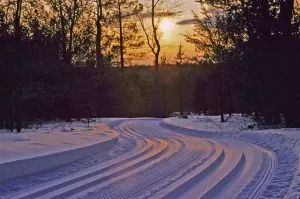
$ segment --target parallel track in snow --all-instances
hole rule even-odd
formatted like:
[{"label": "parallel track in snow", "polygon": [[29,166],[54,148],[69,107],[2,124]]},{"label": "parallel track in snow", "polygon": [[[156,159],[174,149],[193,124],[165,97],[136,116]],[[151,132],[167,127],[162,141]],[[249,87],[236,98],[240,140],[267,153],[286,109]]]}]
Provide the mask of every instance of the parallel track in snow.
[{"label": "parallel track in snow", "polygon": [[[176,174],[178,174],[181,170],[181,172],[185,171],[192,162],[196,159],[201,159],[207,155],[207,151],[203,150],[196,150],[192,152],[188,153],[182,150],[173,156],[159,164],[156,165],[150,168],[145,171],[138,173],[136,178],[131,178],[131,180],[125,184],[121,182],[121,189],[117,188],[118,193],[115,191],[109,194],[106,194],[104,198],[137,198],[142,193],[146,191],[150,191],[154,188],[160,183],[171,178]],[[130,186],[136,187],[129,192],[123,187],[128,187]]]},{"label": "parallel track in snow", "polygon": [[[23,193],[13,198],[26,199],[42,198],[45,199],[61,199],[70,198],[97,199],[148,198],[192,198],[235,198],[242,192],[248,195],[243,198],[259,198],[271,179],[276,165],[276,157],[270,152],[250,144],[226,139],[217,139],[196,137],[166,129],[159,126],[159,120],[151,119],[145,120],[125,120],[122,122],[117,122],[112,126],[115,130],[119,131],[124,138],[135,140],[138,143],[135,150],[122,156],[115,160],[109,161],[85,172],[65,179],[61,181],[27,192]],[[260,181],[245,191],[244,188],[258,172],[264,171],[260,178]]]}]

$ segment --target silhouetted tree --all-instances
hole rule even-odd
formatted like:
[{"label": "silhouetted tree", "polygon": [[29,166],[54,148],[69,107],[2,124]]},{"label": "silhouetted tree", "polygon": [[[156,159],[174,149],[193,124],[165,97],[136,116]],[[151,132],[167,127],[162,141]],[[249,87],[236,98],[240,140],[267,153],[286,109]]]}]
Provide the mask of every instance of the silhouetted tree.
[{"label": "silhouetted tree", "polygon": [[208,61],[215,64],[214,73],[216,77],[212,78],[216,86],[216,91],[219,96],[220,111],[221,117],[221,122],[225,122],[224,116],[225,108],[225,79],[226,72],[224,68],[226,64],[226,52],[227,48],[230,48],[230,42],[227,38],[224,25],[224,17],[222,13],[216,11],[212,8],[208,8],[203,4],[201,4],[201,17],[194,13],[194,18],[196,22],[195,26],[194,33],[189,34],[185,35],[187,41],[195,45],[198,51],[204,52],[204,58]]},{"label": "silhouetted tree", "polygon": [[[221,30],[220,35],[227,42],[224,46],[222,55],[223,59],[222,74],[226,74],[225,82],[232,89],[233,85],[240,85],[233,95],[231,91],[229,99],[235,95],[238,99],[243,99],[243,107],[248,106],[248,108],[254,112],[257,118],[262,115],[266,123],[275,124],[280,122],[280,113],[284,113],[288,125],[296,124],[299,117],[298,105],[297,98],[299,91],[294,85],[298,82],[295,76],[298,72],[295,66],[299,64],[296,53],[297,49],[296,44],[299,44],[299,24],[297,21],[299,13],[295,12],[297,5],[294,0],[280,1],[282,0],[270,1],[249,0],[227,1],[217,0],[213,1],[207,0],[199,0],[198,2],[204,5],[212,10],[210,17],[217,13],[222,19],[219,28]],[[195,41],[195,45],[201,45],[201,42]],[[213,18],[213,22],[219,21]],[[197,22],[196,26],[202,23]],[[211,53],[216,51],[209,50]]]},{"label": "silhouetted tree", "polygon": [[142,47],[144,43],[138,23],[136,19],[138,14],[142,9],[142,5],[136,0],[115,0],[110,2],[110,9],[112,13],[111,20],[109,20],[111,25],[111,31],[117,32],[114,37],[113,47],[113,51],[114,55],[119,61],[121,68],[124,68],[125,63],[130,63],[132,59],[137,60],[142,57],[143,51],[135,52]]},{"label": "silhouetted tree", "polygon": [[179,93],[180,109],[180,113],[181,117],[185,116],[183,114],[184,109],[183,104],[183,89],[184,79],[183,75],[182,66],[183,62],[186,60],[185,53],[184,49],[182,44],[181,43],[178,47],[178,49],[176,57],[177,64],[179,68]]}]

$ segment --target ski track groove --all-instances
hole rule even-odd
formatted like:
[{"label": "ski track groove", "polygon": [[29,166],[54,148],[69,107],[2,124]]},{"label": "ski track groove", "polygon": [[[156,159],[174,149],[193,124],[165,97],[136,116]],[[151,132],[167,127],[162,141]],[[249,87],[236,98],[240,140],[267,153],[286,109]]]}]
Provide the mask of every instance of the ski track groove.
[{"label": "ski track groove", "polygon": [[[109,126],[120,133],[120,136],[139,143],[132,153],[125,154],[115,161],[104,163],[95,169],[66,180],[58,184],[44,187],[24,193],[14,198],[29,199],[37,198],[50,199],[80,198],[86,199],[159,198],[167,199],[180,198],[203,199],[222,198],[222,194],[240,199],[245,198],[249,199],[266,198],[281,198],[289,190],[296,190],[300,180],[288,179],[287,182],[277,183],[284,179],[279,174],[287,176],[300,171],[286,171],[286,167],[290,164],[295,165],[294,161],[280,158],[292,151],[299,152],[300,146],[294,144],[294,148],[289,146],[291,141],[281,136],[276,137],[272,134],[262,134],[256,137],[249,133],[212,133],[186,129],[163,123],[158,119],[143,119],[139,120],[129,119],[110,122]],[[235,181],[244,183],[240,188],[231,188],[235,185]],[[252,161],[256,161],[254,165],[248,166]],[[278,193],[274,193],[280,188],[284,189]],[[250,175],[252,179],[246,179]],[[256,155],[260,157],[252,158]]]},{"label": "ski track groove", "polygon": [[275,169],[276,163],[274,155],[267,152],[266,152],[263,154],[264,158],[264,163],[262,164],[268,165],[263,167],[262,166],[262,170],[261,175],[259,181],[254,188],[248,191],[249,195],[247,197],[250,199],[255,198],[259,198],[262,193],[267,185],[270,181],[272,177],[272,173],[273,173]]},{"label": "ski track groove", "polygon": [[69,197],[96,185],[100,183],[102,183],[117,176],[122,174],[133,170],[153,160],[158,158],[165,153],[168,149],[168,144],[163,140],[157,139],[160,144],[158,148],[151,156],[141,160],[140,162],[135,163],[135,164],[128,167],[122,169],[116,172],[100,178],[100,179],[95,180],[88,183],[80,186],[58,195],[50,198],[55,199],[65,198]]},{"label": "ski track groove", "polygon": [[[165,179],[169,177],[180,170],[185,169],[194,159],[198,158],[200,159],[207,154],[205,150],[201,150],[199,151],[195,151],[191,153],[188,153],[188,156],[178,154],[177,157],[179,156],[179,158],[171,161],[169,165],[165,165],[161,166],[163,168],[156,168],[151,172],[155,174],[150,174],[147,175],[151,178],[145,179],[146,176],[142,178],[147,181],[143,183],[143,181],[141,182],[142,186],[138,186],[139,190],[139,191],[134,190],[136,191],[135,192],[134,194],[132,190],[129,194],[131,195],[125,194],[124,194],[113,196],[108,196],[108,198],[132,197],[136,198],[138,193],[142,191],[149,190],[149,188],[152,189],[151,185],[154,185],[160,181],[160,180]],[[173,167],[173,164],[177,164],[177,167]],[[171,168],[166,168],[168,166]]]},{"label": "ski track groove", "polygon": [[[125,163],[129,162],[129,161],[125,159],[123,163],[122,161],[116,164],[111,165],[107,167],[101,168],[98,170],[88,174],[64,183],[60,184],[54,186],[41,191],[36,192],[32,194],[21,198],[26,199],[36,198],[40,196],[44,195],[55,190],[63,188],[67,186],[81,181],[102,173],[110,170],[111,169],[116,168],[121,165]],[[139,158],[146,154],[149,154],[153,148],[153,145],[151,141],[150,146],[150,147],[148,146],[145,150],[129,159],[130,160]]]},{"label": "ski track groove", "polygon": [[[187,169],[185,168],[190,165],[188,164],[192,161],[197,158],[202,159],[200,158],[201,154],[203,156],[207,154],[207,151],[203,151],[202,148],[200,151],[190,152],[194,149],[197,149],[197,146],[191,145],[191,149],[189,151],[185,151],[183,155],[178,152],[174,157],[169,157],[168,161],[164,160],[163,163],[155,167],[150,169],[150,168],[144,173],[139,174],[137,178],[131,178],[138,182],[139,180],[139,184],[147,184],[140,181],[141,179],[145,179],[145,173],[147,178],[147,176],[151,177],[147,179],[147,180],[151,182],[150,179],[155,179],[154,183],[150,184],[158,183],[159,179],[163,178],[164,179],[175,173],[175,171]],[[124,198],[122,197],[128,198],[129,196],[123,194],[115,196],[110,193],[106,193],[109,192],[109,188],[108,189],[104,188],[105,189],[101,189],[97,190],[97,193],[103,193],[101,194],[94,194],[97,196],[91,197],[91,195],[90,194],[88,198],[103,198],[105,196],[109,198]],[[179,160],[183,161],[183,162],[186,167],[183,166],[179,169],[173,170],[177,167],[172,167],[172,165],[176,164]],[[129,177],[126,181],[127,183],[125,186],[123,183],[122,187],[127,186],[133,183],[130,179]],[[122,188],[117,187],[116,189],[110,190],[110,192],[115,192],[121,189]],[[135,194],[145,190],[139,186],[138,188],[142,191],[136,191],[135,189]],[[166,173],[164,171],[168,165],[171,165],[171,166]],[[134,190],[130,191],[132,198],[132,192],[134,192]],[[136,131],[132,128],[134,127],[129,128],[133,131]],[[170,175],[165,176],[162,174],[168,174]],[[147,186],[148,190],[151,186]],[[122,184],[123,179],[119,184]],[[161,171],[165,173],[161,173],[158,172]],[[115,182],[115,187],[117,186]],[[136,195],[134,195],[135,199]],[[106,195],[111,194],[108,196]]]},{"label": "ski track groove", "polygon": [[[96,198],[99,198],[99,196],[95,194],[99,194],[98,193],[100,189],[101,191],[101,193],[105,193],[110,189],[112,189],[112,186],[117,184],[121,182],[124,183],[125,180],[130,181],[128,180],[132,180],[132,178],[136,179],[136,172],[134,171],[131,175],[127,175],[130,177],[126,178],[123,178],[121,175],[122,179],[120,182],[120,180],[114,181],[108,184],[106,182],[106,185],[100,185],[97,187],[93,190],[93,194],[88,194],[88,198],[92,198],[92,195]],[[151,168],[158,165],[161,161],[159,160],[165,160],[165,158],[161,158],[161,159],[154,160],[148,165],[146,165],[146,170],[148,170],[148,168]],[[169,151],[162,156],[165,156],[167,159],[171,155],[175,153],[178,151],[178,147],[175,152],[174,150],[172,153],[172,150]],[[168,140],[168,142],[174,143],[178,143],[172,140]],[[79,193],[80,198],[84,198],[85,197],[80,194]],[[144,170],[143,167],[140,171]],[[101,187],[99,188],[98,188],[99,186]],[[171,154],[168,154],[169,153]]]},{"label": "ski track groove", "polygon": [[128,162],[138,158],[147,153],[152,149],[153,145],[149,140],[145,140],[146,142],[146,144],[144,148],[138,153],[133,156],[119,162],[105,167],[93,172],[82,176],[54,186],[50,187],[47,188],[35,193],[25,197],[22,197],[22,199],[26,199],[35,198],[39,196],[41,196],[54,190],[56,190],[75,183],[86,179],[95,175],[97,175],[109,170],[117,167]]},{"label": "ski track groove", "polygon": [[[295,143],[299,143],[299,140],[292,139],[279,134],[272,133],[244,132],[225,133],[221,132],[209,132],[198,130],[184,128],[160,121],[160,126],[185,135],[190,135],[202,138],[225,139],[223,138],[230,139],[240,142],[246,142],[262,148],[272,154],[273,158],[272,163],[268,163],[268,158],[266,158],[265,163],[262,164],[255,176],[249,184],[244,184],[244,190],[235,198],[251,198],[246,195],[250,193],[249,189],[253,189],[253,187],[257,187],[260,180],[260,175],[264,176],[264,172],[271,172],[268,182],[266,182],[261,194],[253,197],[264,199],[279,198],[298,199],[300,190],[297,186],[299,181],[296,179],[300,172],[297,168],[299,163],[299,158],[296,154]],[[274,164],[273,170],[268,170],[268,166],[264,165],[265,164]],[[291,197],[287,197],[288,193]]]},{"label": "ski track groove", "polygon": [[[185,161],[184,163],[182,162],[178,163],[178,166],[182,168],[178,169],[176,169],[172,168],[167,170],[169,171],[165,171],[166,168],[157,169],[152,173],[157,172],[156,174],[150,174],[144,177],[144,179],[140,178],[136,179],[138,180],[142,180],[141,182],[137,182],[142,184],[136,189],[129,192],[116,194],[111,194],[103,198],[109,198],[114,199],[112,198],[117,198],[117,199],[122,197],[127,198],[135,198],[139,196],[140,192],[143,192],[149,189],[153,189],[153,185],[157,185],[158,182],[159,184],[159,180],[165,179],[169,177],[175,173],[177,171],[181,169],[184,169],[186,165],[183,164],[188,164],[189,164],[191,160],[192,160],[195,158],[199,158],[200,155],[195,152],[191,152],[193,153],[189,155],[189,159],[185,159]],[[151,178],[146,178],[149,177]]]},{"label": "ski track groove", "polygon": [[[175,162],[179,159],[183,157],[189,153],[188,151],[184,151],[184,150],[186,147],[184,146],[182,147],[181,147],[177,153],[178,154],[174,154],[174,156],[171,156],[164,160],[163,162],[159,163],[161,165],[154,164],[153,167],[160,167],[164,168],[166,166],[165,164],[170,162],[172,163],[173,162]],[[134,177],[130,177],[126,179],[130,183],[131,183],[136,179],[135,175]],[[156,171],[154,171],[150,170],[153,168],[151,167],[145,172],[150,174],[147,175],[150,175]],[[108,189],[104,189],[104,190],[101,189],[96,192],[101,192],[106,191],[105,192],[109,191]],[[123,184],[123,180],[118,182],[113,183],[119,183]],[[100,196],[105,196],[103,195],[102,195],[97,196],[93,198],[98,198]],[[121,189],[118,186],[117,190]],[[140,175],[138,178],[142,178]],[[112,189],[112,188],[113,187],[109,188]],[[106,193],[105,195],[107,195]],[[145,176],[145,173],[144,174]]]},{"label": "ski track groove", "polygon": [[[0,189],[0,198],[15,198],[20,195],[24,194],[24,189],[28,193],[34,191],[38,189],[42,189],[46,186],[53,186],[54,182],[68,178],[73,176],[77,177],[79,174],[83,173],[87,170],[97,167],[98,165],[112,161],[113,159],[117,159],[127,154],[137,146],[135,140],[125,139],[119,143],[111,150],[106,151],[91,155],[87,157],[64,166],[44,172],[38,173],[32,175],[10,180],[1,184]],[[128,147],[131,142],[131,145],[127,150],[124,146]],[[1,189],[6,190],[4,193]]]}]

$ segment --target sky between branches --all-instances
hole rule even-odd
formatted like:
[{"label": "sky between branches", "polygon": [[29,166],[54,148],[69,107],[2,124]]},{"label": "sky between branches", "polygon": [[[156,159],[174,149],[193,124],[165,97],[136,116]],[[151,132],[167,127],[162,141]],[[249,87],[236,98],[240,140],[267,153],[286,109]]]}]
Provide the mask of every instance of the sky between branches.
[{"label": "sky between branches", "polygon": [[[177,15],[171,18],[164,19],[161,26],[166,25],[172,25],[172,28],[166,27],[161,27],[163,34],[164,34],[161,40],[161,43],[163,47],[161,55],[165,55],[164,54],[172,60],[173,60],[176,55],[177,50],[180,43],[183,45],[187,56],[190,57],[196,56],[197,54],[192,44],[186,42],[183,34],[193,31],[193,25],[189,23],[184,23],[193,18],[192,10],[198,14],[200,7],[197,3],[193,0],[183,0],[180,5],[176,10]],[[149,51],[147,58],[146,56],[143,60],[137,61],[138,64],[153,64],[153,57]]]}]

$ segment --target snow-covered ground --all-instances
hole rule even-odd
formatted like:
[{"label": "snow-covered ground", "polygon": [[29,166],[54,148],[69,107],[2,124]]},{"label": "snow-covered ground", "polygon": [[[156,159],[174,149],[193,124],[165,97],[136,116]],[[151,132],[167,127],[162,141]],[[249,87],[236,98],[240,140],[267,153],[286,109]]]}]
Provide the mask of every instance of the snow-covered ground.
[{"label": "snow-covered ground", "polygon": [[39,129],[26,129],[21,133],[12,133],[7,131],[1,130],[0,133],[0,164],[6,162],[32,157],[53,153],[76,148],[95,144],[111,138],[117,136],[116,132],[110,130],[106,125],[98,123],[98,124],[92,123],[89,128],[86,123],[79,122],[67,123],[64,122],[60,123],[50,123],[42,125]]},{"label": "snow-covered ground", "polygon": [[177,117],[173,117],[165,119],[164,121],[184,128],[200,130],[212,132],[235,132],[243,130],[247,130],[250,125],[254,128],[256,128],[257,127],[256,122],[249,117],[243,117],[238,114],[236,114],[229,117],[229,115],[225,115],[226,122],[222,123],[221,122],[221,117],[219,116],[215,116],[193,115],[188,117],[190,118],[186,119],[182,119]]},{"label": "snow-covered ground", "polygon": [[[294,137],[297,133],[284,135],[283,129],[275,130],[258,130],[253,120],[236,115],[227,120],[227,123],[219,123],[220,117],[214,117],[194,116],[188,119],[169,118],[161,120],[148,118],[138,119],[105,119],[101,121],[120,133],[120,137],[116,147],[106,152],[108,157],[99,162],[99,156],[93,156],[82,162],[94,162],[89,160],[95,157],[96,163],[72,173],[67,172],[73,166],[67,165],[60,167],[60,174],[63,178],[55,177],[44,183],[34,183],[35,179],[43,179],[47,176],[58,176],[54,169],[52,174],[45,172],[24,178],[14,180],[0,185],[0,197],[7,198],[79,198],[83,199],[104,198],[110,199],[135,198],[190,198],[220,198],[224,199],[241,198],[277,198],[298,199],[300,192],[300,169],[299,165],[300,141]],[[10,190],[5,192],[1,196],[1,190]]]},{"label": "snow-covered ground", "polygon": [[220,116],[215,116],[193,115],[187,119],[183,119],[176,117],[172,117],[163,120],[166,122],[178,126],[185,128],[213,132],[246,132],[271,133],[280,134],[290,138],[296,139],[300,139],[300,129],[296,128],[277,128],[259,129],[257,124],[251,117],[247,116],[244,117],[239,114],[233,114],[230,118],[229,115],[225,115],[226,122],[221,123]]},{"label": "snow-covered ground", "polygon": [[293,139],[300,139],[300,129],[296,128],[279,128],[277,129],[270,129],[260,130],[259,132],[269,133],[273,133],[280,134]]},{"label": "snow-covered ground", "polygon": [[[273,173],[263,193],[259,198],[284,198],[288,199],[293,198],[298,199],[300,195],[300,129],[283,128],[259,130],[255,122],[251,118],[238,115],[234,115],[225,123],[220,123],[220,116],[191,116],[187,119],[173,118],[168,118],[163,120],[163,126],[175,130],[179,130],[185,134],[200,137],[208,137],[216,139],[227,139],[241,141],[254,144],[254,145],[267,150],[269,154],[273,154],[274,158],[273,163]],[[263,172],[270,172],[263,168],[270,163],[270,160],[266,161],[264,156],[264,162],[251,183],[245,186],[245,191],[250,190],[251,186],[258,182],[258,179]],[[249,126],[254,127],[249,130]]]},{"label": "snow-covered ground", "polygon": [[104,150],[113,146],[117,140],[119,134],[103,124],[95,123],[88,127],[86,123],[79,122],[67,123],[63,122],[61,123],[51,123],[45,124],[36,129],[26,129],[21,133],[13,133],[2,130],[0,134],[0,181],[7,179],[18,177],[22,175],[26,175],[41,171],[50,169],[76,160],[97,152],[100,148]]}]

